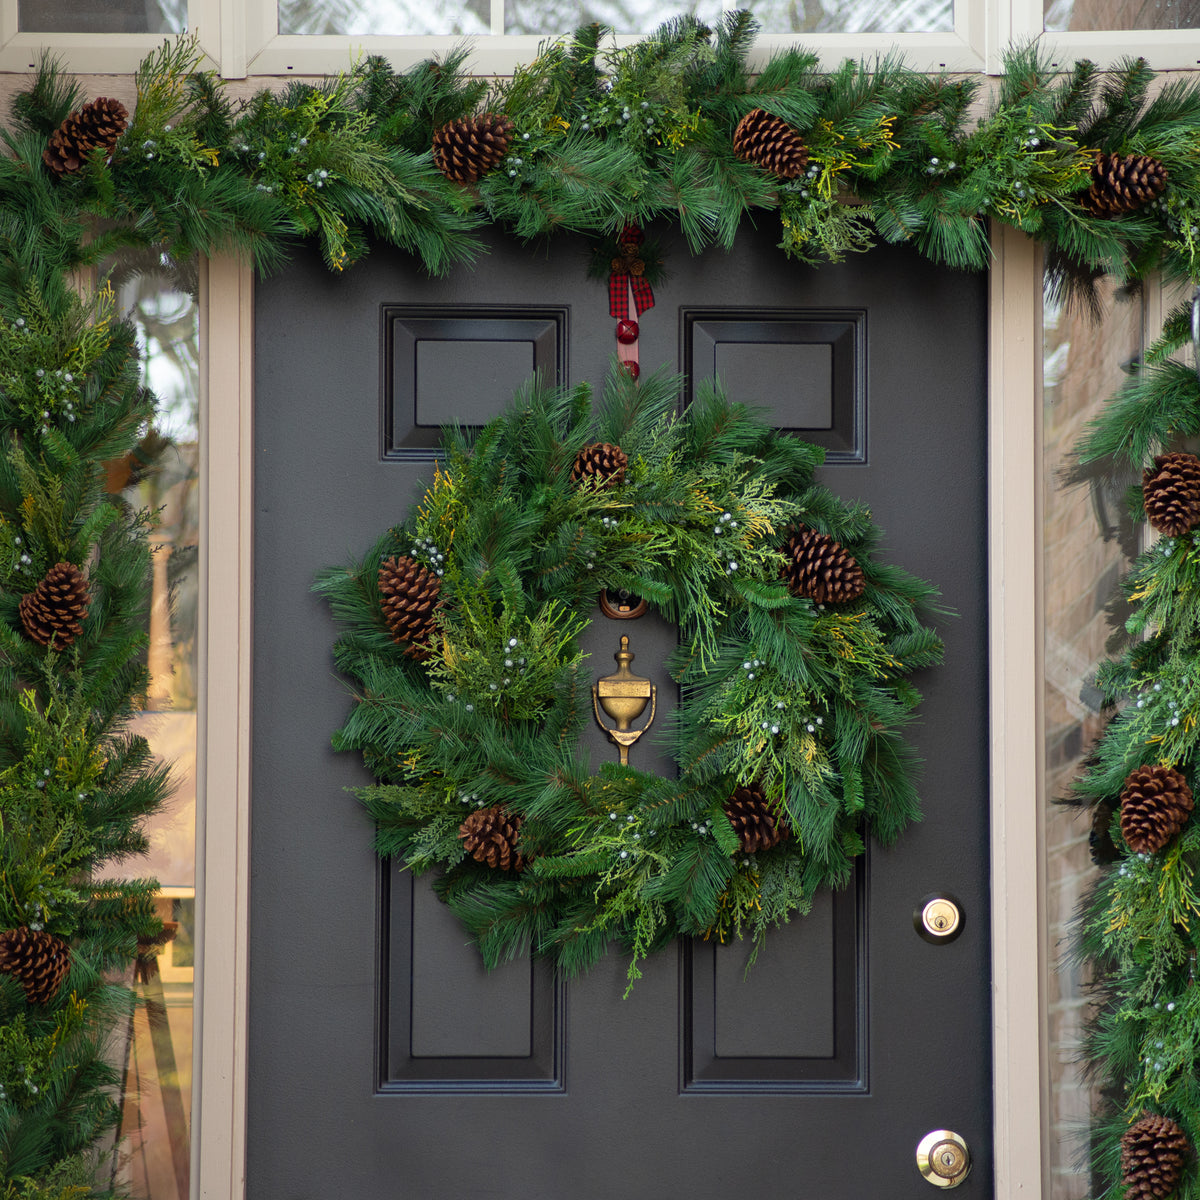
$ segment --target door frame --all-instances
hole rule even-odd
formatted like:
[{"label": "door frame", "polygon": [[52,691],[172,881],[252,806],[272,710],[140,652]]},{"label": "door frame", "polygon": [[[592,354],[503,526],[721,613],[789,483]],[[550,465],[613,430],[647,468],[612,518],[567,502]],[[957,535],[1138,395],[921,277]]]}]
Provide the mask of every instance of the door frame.
[{"label": "door frame", "polygon": [[[993,226],[989,298],[988,372],[989,712],[991,872],[993,1145],[996,1200],[1037,1200],[1050,1192],[1043,1179],[1048,1158],[1047,935],[1044,916],[1046,878],[1041,809],[1043,799],[1042,690],[1041,252],[1038,244],[1010,228]],[[198,1200],[245,1200],[248,993],[253,483],[253,275],[249,265],[221,256],[202,265],[200,655],[202,670],[198,704],[197,911],[192,1196]]]}]

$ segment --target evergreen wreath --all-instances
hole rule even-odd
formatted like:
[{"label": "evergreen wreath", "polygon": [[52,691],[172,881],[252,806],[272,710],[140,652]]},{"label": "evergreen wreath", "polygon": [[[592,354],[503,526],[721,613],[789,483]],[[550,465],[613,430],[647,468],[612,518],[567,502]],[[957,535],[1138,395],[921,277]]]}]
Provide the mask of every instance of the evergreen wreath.
[{"label": "evergreen wreath", "polygon": [[[842,501],[812,478],[824,451],[775,431],[710,385],[678,416],[679,378],[660,373],[638,384],[615,370],[593,416],[588,387],[565,390],[529,384],[507,412],[476,434],[450,430],[432,485],[406,521],[388,530],[361,562],[323,572],[316,585],[343,626],[334,658],[357,683],[355,708],[333,742],[338,750],[360,750],[378,782],[357,792],[378,825],[377,849],[417,874],[437,869],[436,890],[469,930],[489,967],[526,951],[551,958],[569,974],[589,968],[614,938],[631,953],[631,986],[641,959],[679,934],[762,939],[768,927],[809,909],[818,888],[845,886],[867,835],[889,844],[919,815],[912,753],[900,734],[920,698],[908,674],[941,661],[942,642],[920,619],[935,593],[930,586],[872,556],[878,535],[864,506]],[[665,778],[609,761],[595,769],[575,743],[592,710],[590,675],[576,642],[603,588],[642,596],[679,629],[679,644],[666,665],[682,696],[667,732],[679,777]]]}]

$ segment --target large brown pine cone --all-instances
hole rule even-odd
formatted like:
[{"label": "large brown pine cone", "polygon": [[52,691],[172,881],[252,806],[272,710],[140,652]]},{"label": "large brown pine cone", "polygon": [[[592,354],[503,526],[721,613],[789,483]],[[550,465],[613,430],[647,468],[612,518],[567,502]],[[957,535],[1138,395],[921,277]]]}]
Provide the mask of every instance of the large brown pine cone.
[{"label": "large brown pine cone", "polygon": [[853,556],[839,543],[825,534],[801,526],[792,532],[782,550],[787,560],[779,575],[794,596],[808,598],[820,603],[848,603],[860,597],[865,589],[865,579],[861,568]]},{"label": "large brown pine cone", "polygon": [[620,486],[624,481],[629,458],[618,445],[597,442],[584,446],[577,455],[572,470],[572,481],[577,483],[585,479],[593,479],[603,487]]},{"label": "large brown pine cone", "polygon": [[1126,777],[1120,797],[1120,828],[1125,841],[1134,853],[1155,853],[1168,844],[1186,825],[1194,806],[1193,794],[1183,775],[1174,768],[1154,764],[1137,768]]},{"label": "large brown pine cone", "polygon": [[86,104],[79,110],[69,115],[51,135],[47,146],[43,152],[43,162],[58,176],[79,171],[93,149],[100,148],[109,154],[128,125],[128,113],[124,105],[114,99],[101,97]]},{"label": "large brown pine cone", "polygon": [[1114,216],[1138,210],[1158,197],[1167,187],[1168,170],[1160,161],[1145,155],[1098,154],[1091,169],[1091,186],[1080,201],[1085,210],[1095,216]]},{"label": "large brown pine cone", "polygon": [[739,839],[742,851],[748,855],[770,849],[789,836],[788,830],[780,818],[771,810],[760,783],[755,782],[738,786],[724,804],[724,810]]},{"label": "large brown pine cone", "polygon": [[736,127],[733,137],[733,150],[739,158],[756,164],[783,179],[793,179],[804,173],[809,163],[808,150],[800,134],[783,119],[756,108],[744,116]]},{"label": "large brown pine cone", "polygon": [[1127,1200],[1163,1200],[1174,1193],[1181,1179],[1185,1164],[1191,1153],[1191,1147],[1184,1131],[1170,1118],[1144,1111],[1140,1118],[1121,1137],[1121,1170]]},{"label": "large brown pine cone", "polygon": [[60,649],[71,645],[82,632],[82,622],[86,617],[90,603],[90,596],[85,578],[74,564],[63,561],[52,567],[34,591],[23,596],[19,604],[19,616],[27,636],[38,645],[47,646],[53,637],[55,646]]},{"label": "large brown pine cone", "polygon": [[517,847],[522,818],[511,815],[501,806],[492,806],[472,812],[461,825],[458,835],[468,853],[476,860],[493,868],[521,870],[526,865]]},{"label": "large brown pine cone", "polygon": [[506,115],[488,112],[481,115],[456,119],[442,126],[434,133],[432,146],[434,163],[442,173],[455,182],[464,183],[475,182],[499,163],[510,146],[514,125]]},{"label": "large brown pine cone", "polygon": [[23,985],[27,1001],[31,1004],[47,1004],[54,998],[70,966],[70,949],[63,939],[44,931],[35,931],[24,926],[0,932],[0,972],[13,976]]},{"label": "large brown pine cone", "polygon": [[433,631],[440,597],[440,581],[433,571],[406,555],[383,560],[379,566],[378,581],[384,618],[397,644],[405,645],[414,656],[422,653],[421,644],[427,641]]},{"label": "large brown pine cone", "polygon": [[1143,498],[1147,519],[1154,529],[1169,537],[1178,537],[1200,524],[1200,458],[1190,453],[1174,452],[1154,457],[1154,469],[1147,469],[1143,475]]}]

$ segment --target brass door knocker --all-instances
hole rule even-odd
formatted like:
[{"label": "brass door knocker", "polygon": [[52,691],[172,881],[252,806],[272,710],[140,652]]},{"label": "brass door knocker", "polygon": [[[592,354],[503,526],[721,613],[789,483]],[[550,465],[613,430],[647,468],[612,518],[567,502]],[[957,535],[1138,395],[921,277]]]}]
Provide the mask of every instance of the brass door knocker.
[{"label": "brass door knocker", "polygon": [[[619,748],[620,764],[627,765],[629,748],[645,733],[654,720],[656,703],[656,688],[649,679],[633,675],[629,666],[635,656],[629,649],[629,637],[622,636],[620,649],[614,656],[618,664],[617,672],[601,679],[592,687],[594,710],[598,724]],[[632,722],[641,717],[649,703],[650,717],[640,729],[630,729]],[[609,729],[601,715],[601,708],[617,725]]]}]

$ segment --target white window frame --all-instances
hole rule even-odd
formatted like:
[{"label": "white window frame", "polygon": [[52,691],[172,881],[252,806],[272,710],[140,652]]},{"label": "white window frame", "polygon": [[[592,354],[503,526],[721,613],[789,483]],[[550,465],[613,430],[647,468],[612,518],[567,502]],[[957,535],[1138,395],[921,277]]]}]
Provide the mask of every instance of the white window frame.
[{"label": "white window frame", "polygon": [[[955,0],[955,30],[947,33],[836,34],[762,37],[757,46],[760,57],[786,46],[801,45],[820,54],[823,65],[831,67],[847,57],[867,57],[892,48],[902,51],[909,65],[917,69],[999,73],[1005,47],[1043,36],[1055,62],[1066,64],[1086,56],[1106,66],[1129,54],[1143,55],[1156,70],[1193,69],[1200,66],[1200,30],[1144,30],[1043,34],[1042,0]],[[277,0],[188,0],[188,28],[197,32],[209,66],[231,79],[257,75],[323,75],[343,70],[360,54],[382,54],[401,70],[463,41],[472,45],[470,70],[482,75],[505,74],[535,55],[542,37],[490,35],[471,38],[382,36],[310,36],[277,34]],[[164,40],[160,34],[46,34],[17,32],[18,0],[0,0],[0,71],[23,72],[35,68],[42,48],[57,54],[77,73],[126,73]],[[638,40],[633,36],[617,38],[619,45]]]}]

